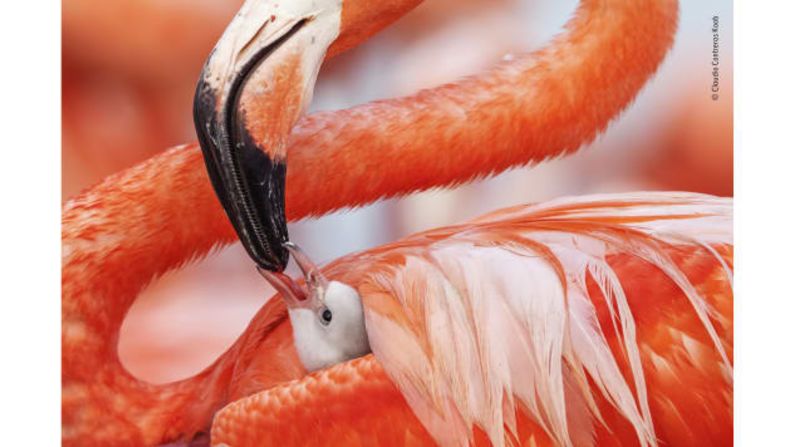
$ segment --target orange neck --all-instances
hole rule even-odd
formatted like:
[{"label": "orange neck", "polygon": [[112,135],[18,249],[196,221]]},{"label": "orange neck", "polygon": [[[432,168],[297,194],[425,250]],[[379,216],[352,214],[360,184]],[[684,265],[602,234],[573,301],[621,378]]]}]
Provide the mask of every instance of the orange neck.
[{"label": "orange neck", "polygon": [[592,141],[633,99],[659,66],[672,44],[676,28],[678,7],[675,0],[636,1],[616,0],[584,0],[564,33],[543,49],[501,64],[485,73],[407,97],[376,102],[341,111],[316,114],[301,120],[291,135],[286,201],[288,217],[292,219],[323,214],[344,207],[364,205],[383,198],[403,195],[421,190],[459,184],[519,166],[567,154]]},{"label": "orange neck", "polygon": [[327,52],[327,57],[330,58],[356,46],[401,17],[420,4],[424,0],[380,0],[376,2],[368,1],[344,0],[342,8],[342,21],[339,35]]}]

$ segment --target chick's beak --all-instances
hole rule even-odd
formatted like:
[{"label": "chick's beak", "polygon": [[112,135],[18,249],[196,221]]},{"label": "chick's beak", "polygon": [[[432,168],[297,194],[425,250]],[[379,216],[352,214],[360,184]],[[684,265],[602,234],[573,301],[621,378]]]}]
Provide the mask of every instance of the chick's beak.
[{"label": "chick's beak", "polygon": [[320,269],[299,246],[291,242],[286,242],[284,246],[292,256],[293,259],[303,274],[306,284],[310,291],[314,292],[326,290],[328,282],[324,275],[322,274]]},{"label": "chick's beak", "polygon": [[291,255],[304,277],[304,284],[300,284],[284,273],[278,272],[272,272],[261,268],[257,269],[263,277],[279,292],[289,308],[297,308],[320,309],[323,305],[325,291],[328,285],[328,281],[319,268],[295,243],[287,242],[283,246]]},{"label": "chick's beak", "polygon": [[194,122],[209,175],[216,193],[246,250],[260,268],[275,272],[282,272],[288,262],[289,250],[283,245],[288,239],[285,211],[286,141],[292,128],[310,101],[315,80],[326,51],[340,31],[341,0],[247,0],[228,27],[205,64],[197,86],[194,102]]},{"label": "chick's beak", "polygon": [[281,296],[284,300],[288,308],[294,308],[306,307],[308,295],[306,287],[297,283],[288,275],[282,272],[274,272],[258,267],[258,271]]}]

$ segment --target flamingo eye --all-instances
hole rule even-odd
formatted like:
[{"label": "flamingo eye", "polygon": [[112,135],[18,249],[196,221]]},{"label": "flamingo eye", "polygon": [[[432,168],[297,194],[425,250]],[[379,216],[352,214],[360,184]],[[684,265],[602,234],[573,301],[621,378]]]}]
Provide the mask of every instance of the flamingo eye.
[{"label": "flamingo eye", "polygon": [[324,325],[328,325],[331,322],[333,315],[329,308],[325,308],[321,314],[321,321]]}]

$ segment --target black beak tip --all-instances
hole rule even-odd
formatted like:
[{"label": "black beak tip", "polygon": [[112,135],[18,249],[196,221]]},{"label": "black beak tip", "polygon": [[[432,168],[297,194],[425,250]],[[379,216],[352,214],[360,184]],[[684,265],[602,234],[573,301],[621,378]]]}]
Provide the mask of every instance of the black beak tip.
[{"label": "black beak tip", "polygon": [[272,254],[273,255],[266,258],[256,257],[254,258],[257,264],[260,268],[279,273],[284,271],[286,269],[289,259],[289,252],[283,248],[282,244],[271,245],[270,249]]},{"label": "black beak tip", "polygon": [[289,252],[280,245],[276,252],[278,257],[279,263],[277,266],[279,272],[280,272],[286,269],[289,259]]}]

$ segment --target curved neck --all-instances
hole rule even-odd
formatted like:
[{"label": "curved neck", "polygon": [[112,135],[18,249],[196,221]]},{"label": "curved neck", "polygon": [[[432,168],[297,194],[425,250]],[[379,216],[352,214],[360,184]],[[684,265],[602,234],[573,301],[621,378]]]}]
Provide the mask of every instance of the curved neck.
[{"label": "curved neck", "polygon": [[[199,198],[212,194],[207,179],[187,189],[182,182],[194,180],[184,168],[186,160],[199,161],[200,155],[177,150],[167,154],[172,157],[166,165],[154,159],[111,178],[64,205],[62,219],[62,403],[64,444],[83,445],[91,440],[99,444],[127,438],[134,444],[152,444],[164,441],[166,437],[190,436],[205,425],[222,398],[223,383],[229,380],[232,364],[228,359],[221,359],[211,368],[193,379],[165,386],[154,386],[137,380],[125,371],[118,358],[117,345],[120,327],[128,310],[142,289],[159,274],[209,250],[229,224],[223,220],[218,203]],[[204,205],[187,206],[195,200]],[[169,174],[155,174],[164,168]]]},{"label": "curved neck", "polygon": [[342,207],[363,205],[383,198],[403,195],[421,190],[458,184],[497,173],[512,167],[535,163],[570,153],[593,140],[633,99],[659,66],[672,44],[677,24],[678,3],[674,0],[633,1],[629,0],[584,0],[562,34],[543,49],[505,62],[482,74],[402,98],[374,102],[342,111],[316,114],[301,120],[291,135],[286,201],[288,218],[295,219],[310,215],[321,215]]},{"label": "curved neck", "polygon": [[[192,185],[196,170],[185,168],[199,162],[201,155],[196,151],[178,148],[166,153],[168,175],[161,175],[163,166],[158,158],[114,176],[65,205],[63,212],[62,247],[62,390],[63,436],[65,445],[109,445],[124,439],[135,445],[152,445],[175,440],[189,440],[195,434],[208,428],[213,414],[228,401],[267,385],[300,377],[304,372],[290,341],[291,331],[284,302],[271,299],[254,318],[242,337],[211,366],[193,378],[166,385],[152,385],[133,378],[120,363],[117,351],[119,333],[124,317],[142,289],[159,274],[204,254],[233,233],[217,202],[202,199],[211,193],[208,178]],[[271,352],[279,352],[279,364],[262,366]]]}]

